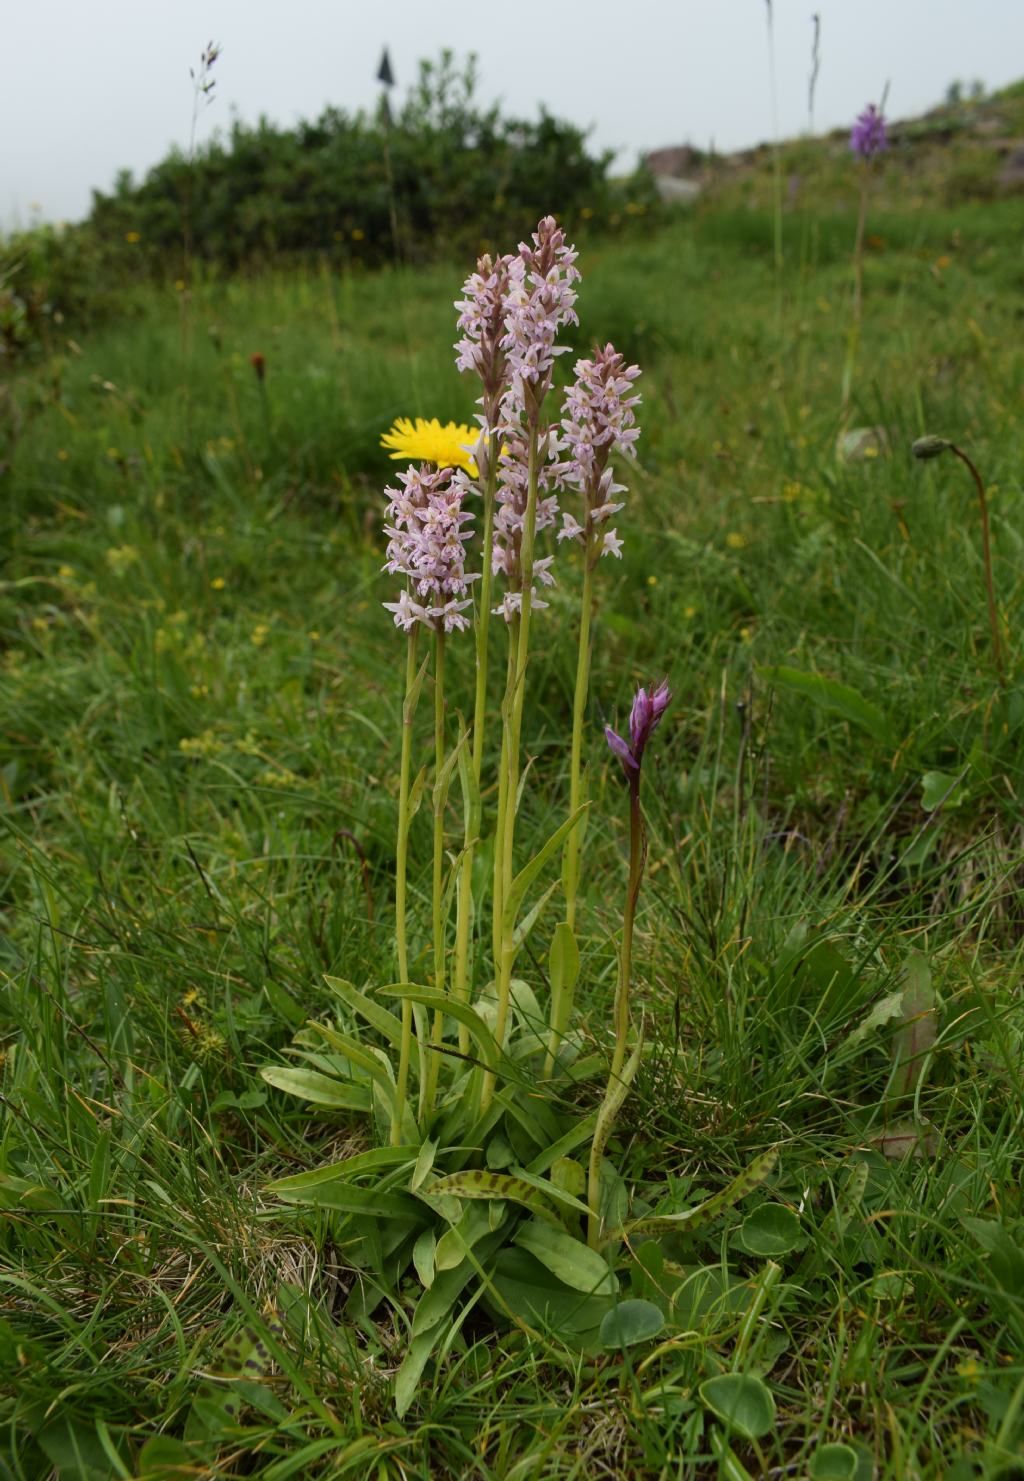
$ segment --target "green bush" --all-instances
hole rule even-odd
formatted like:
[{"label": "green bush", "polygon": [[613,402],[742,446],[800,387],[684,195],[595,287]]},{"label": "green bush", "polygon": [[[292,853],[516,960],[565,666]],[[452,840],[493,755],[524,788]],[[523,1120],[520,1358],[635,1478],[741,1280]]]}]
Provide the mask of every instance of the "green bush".
[{"label": "green bush", "polygon": [[[419,80],[393,119],[383,103],[374,117],[329,107],[317,120],[282,130],[263,118],[253,127],[236,120],[225,138],[216,138],[191,160],[174,150],[139,183],[123,172],[110,195],[95,193],[89,225],[108,253],[167,272],[186,255],[227,271],[323,254],[338,265],[427,260],[442,250],[474,254],[492,243],[521,237],[541,215],[553,212],[563,218],[611,214],[623,192],[606,178],[611,156],[589,154],[584,131],[545,112],[534,122],[502,117],[497,105],[484,109],[475,100],[475,69],[472,57],[461,72],[448,51],[436,62],[421,62]],[[630,183],[633,204],[653,205],[651,182],[645,177]]]},{"label": "green bush", "polygon": [[418,262],[456,253],[465,260],[523,238],[543,215],[553,213],[571,227],[581,221],[617,226],[658,209],[653,179],[644,169],[620,182],[607,178],[611,155],[588,153],[584,131],[543,111],[535,122],[503,117],[497,104],[485,109],[475,99],[476,73],[472,56],[460,71],[449,51],[436,62],[422,61],[418,80],[394,117],[384,102],[373,116],[329,108],[315,121],[280,129],[262,117],[254,127],[235,120],[225,137],[216,137],[190,158],[175,148],[139,182],[122,170],[109,194],[96,191],[88,220],[68,228],[41,227],[0,247],[0,364],[47,340],[48,325],[103,318],[114,299],[122,312],[127,288],[154,280],[192,284],[198,269],[204,277],[323,260],[336,269]]}]

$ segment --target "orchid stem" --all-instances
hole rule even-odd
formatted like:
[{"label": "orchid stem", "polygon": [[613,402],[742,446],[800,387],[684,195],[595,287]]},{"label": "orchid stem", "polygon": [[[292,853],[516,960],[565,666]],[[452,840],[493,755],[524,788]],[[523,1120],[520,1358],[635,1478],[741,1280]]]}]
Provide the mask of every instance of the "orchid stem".
[{"label": "orchid stem", "polygon": [[[433,866],[432,885],[433,991],[442,995],[445,990],[445,924],[443,916],[444,830],[445,797],[439,784],[445,761],[444,712],[444,680],[445,636],[442,630],[435,632],[434,721],[435,783],[433,805]],[[440,1065],[440,1052],[443,1036],[444,1014],[439,1010],[435,1010],[432,1029],[424,1110],[429,1115],[434,1109]]]},{"label": "orchid stem", "polygon": [[[495,962],[497,989],[497,1011],[495,1035],[499,1047],[503,1045],[507,1024],[512,972],[516,953],[515,922],[506,919],[506,905],[513,877],[515,827],[523,708],[531,610],[538,487],[539,435],[537,422],[532,420],[529,433],[528,488],[520,551],[521,586],[518,631],[510,630],[510,660],[505,699],[503,703],[504,736],[502,778],[505,790],[503,812],[496,835],[496,847],[500,861],[500,901],[495,890],[495,927],[500,943]],[[481,1109],[486,1110],[494,1093],[494,1075],[489,1071],[484,1078],[481,1096]],[[499,871],[496,863],[496,882]]]},{"label": "orchid stem", "polygon": [[640,802],[640,772],[631,773],[629,780],[630,802],[630,848],[629,875],[623,921],[623,933],[620,954],[619,971],[614,1007],[615,1044],[609,1079],[614,1082],[619,1078],[625,1059],[629,1024],[632,951],[635,917],[646,858],[646,838]]},{"label": "orchid stem", "polygon": [[988,613],[994,660],[1000,685],[1005,688],[1007,682],[994,593],[989,516],[986,492],[980,473],[971,458],[956,445],[951,443],[948,448],[969,468],[977,489],[981,518],[983,555]]},{"label": "orchid stem", "polygon": [[[414,624],[408,635],[407,648],[405,696],[403,703],[395,883],[396,925],[396,940],[399,981],[405,983],[409,981],[406,908],[410,777],[413,724],[417,697],[416,693],[418,625]],[[391,1143],[396,1146],[402,1143],[402,1124],[406,1102],[412,1037],[412,1002],[403,999],[402,1008],[400,1049],[394,1112],[391,1127]]]},{"label": "orchid stem", "polygon": [[[476,634],[477,667],[472,742],[472,764],[475,783],[478,789],[481,777],[486,710],[488,665],[488,648],[491,598],[494,509],[499,449],[495,446],[490,449],[484,489],[484,517],[480,605]],[[452,993],[461,1002],[469,1002],[469,951],[472,920],[472,879],[475,839],[472,835],[472,820],[467,808],[462,858],[457,889],[456,936]],[[457,1028],[460,1053],[468,1054],[470,1049],[469,1029],[461,1022]]]},{"label": "orchid stem", "polygon": [[[593,571],[597,552],[587,548],[585,556],[570,759],[570,791],[569,814],[574,815],[582,802],[582,742],[588,693],[591,662],[590,632],[593,606]],[[581,828],[575,828],[566,841],[563,858],[563,886],[565,898],[565,922],[571,931],[575,930],[576,908],[580,874]],[[559,1044],[571,1011],[573,993],[571,988],[566,992],[553,992],[550,1010],[550,1027],[543,1071],[545,1080],[552,1074]]]}]

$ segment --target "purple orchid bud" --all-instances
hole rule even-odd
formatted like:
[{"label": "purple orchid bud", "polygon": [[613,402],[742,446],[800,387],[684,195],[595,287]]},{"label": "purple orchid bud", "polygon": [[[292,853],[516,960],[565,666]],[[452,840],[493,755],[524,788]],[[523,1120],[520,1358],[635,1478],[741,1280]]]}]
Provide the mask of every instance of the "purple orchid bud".
[{"label": "purple orchid bud", "polygon": [[634,757],[625,740],[614,731],[610,726],[605,726],[605,735],[608,745],[621,762],[627,776],[639,772],[639,763]]},{"label": "purple orchid bud", "polygon": [[660,721],[672,697],[666,679],[659,684],[646,689],[640,686],[634,699],[630,717],[630,745],[610,727],[605,726],[605,734],[608,745],[621,762],[628,779],[639,773],[645,747],[650,736]]},{"label": "purple orchid bud", "polygon": [[671,695],[667,682],[663,680],[657,687],[651,686],[650,690],[639,688],[633,704],[630,719],[630,733],[632,744],[632,750],[639,764],[649,737],[658,724],[670,701]]}]

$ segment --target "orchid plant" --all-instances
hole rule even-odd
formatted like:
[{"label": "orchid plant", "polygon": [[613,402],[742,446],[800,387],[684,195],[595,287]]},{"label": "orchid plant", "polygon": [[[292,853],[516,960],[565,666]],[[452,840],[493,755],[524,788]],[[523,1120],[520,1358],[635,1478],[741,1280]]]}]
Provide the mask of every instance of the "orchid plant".
[{"label": "orchid plant", "polygon": [[[576,322],[577,254],[550,216],[514,255],[481,258],[458,300],[457,365],[480,381],[478,428],[401,420],[383,440],[395,457],[421,456],[387,491],[385,571],[403,583],[387,607],[406,641],[395,859],[395,982],[378,986],[327,978],[338,1000],[337,1022],[310,1022],[292,1042],[295,1065],[264,1067],[265,1080],[314,1104],[366,1115],[366,1147],[342,1161],[275,1182],[268,1190],[284,1202],[322,1209],[339,1224],[334,1237],[363,1277],[350,1301],[364,1316],[386,1299],[409,1320],[409,1342],[394,1385],[398,1411],[407,1409],[428,1359],[445,1347],[478,1300],[494,1317],[589,1348],[600,1345],[601,1326],[619,1306],[618,1264],[630,1235],[679,1235],[710,1219],[769,1173],[775,1157],[769,1152],[725,1192],[695,1208],[655,1210],[649,1200],[633,1198],[605,1151],[643,1054],[643,1033],[630,1034],[633,927],[646,854],[639,786],[645,749],[671,701],[667,682],[637,691],[626,741],[609,728],[607,740],[625,773],[630,801],[630,861],[610,1046],[586,1034],[573,1009],[580,957],[576,934],[587,792],[584,759],[596,571],[602,555],[620,556],[622,541],[610,521],[625,508],[612,457],[635,456],[638,370],[609,344],[575,365],[575,379],[560,398],[554,382],[561,330]],[[532,858],[520,859],[516,827],[525,785],[522,730],[534,617],[543,613],[556,555],[537,542],[549,530],[580,555],[582,598],[566,815]],[[408,892],[410,823],[428,791],[433,809],[428,980],[415,981],[422,956],[411,955]],[[516,961],[560,883],[543,877],[561,856],[562,917],[550,935],[548,1003],[516,971]],[[445,693],[448,655],[475,628],[475,689],[471,723],[452,724]],[[433,756],[417,769],[416,715],[429,673],[433,696]],[[504,649],[505,683],[495,744],[489,746],[488,670],[500,645]],[[456,775],[462,799],[461,843],[453,858],[446,824]],[[491,868],[473,868],[486,841]]]}]

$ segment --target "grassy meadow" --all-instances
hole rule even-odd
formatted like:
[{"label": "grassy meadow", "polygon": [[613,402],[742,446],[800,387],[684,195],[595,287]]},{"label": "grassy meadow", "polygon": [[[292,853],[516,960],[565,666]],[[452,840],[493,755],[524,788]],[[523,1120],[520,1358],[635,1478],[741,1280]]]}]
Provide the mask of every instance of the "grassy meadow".
[{"label": "grassy meadow", "polygon": [[[453,368],[454,302],[471,262],[338,275],[328,269],[126,290],[122,313],[73,340],[54,329],[45,353],[0,384],[0,789],[0,1474],[5,1478],[530,1478],[1006,1478],[1024,1475],[1024,1209],[1021,1205],[1024,705],[1024,353],[1019,200],[871,212],[852,399],[843,412],[855,212],[787,210],[782,272],[775,271],[770,211],[708,207],[616,240],[580,233],[579,349],[610,340],[642,368],[639,458],[618,524],[624,559],[602,562],[586,743],[593,801],[581,893],[579,1005],[595,1048],[606,1051],[628,847],[625,791],[601,725],[624,722],[635,686],[668,676],[675,696],[646,764],[649,859],[634,948],[635,1002],[651,1046],[619,1116],[611,1152],[630,1189],[658,1183],[677,1210],[717,1192],[769,1147],[780,1157],[765,1185],[680,1245],[674,1257],[703,1281],[648,1343],[589,1353],[472,1311],[398,1420],[389,1386],[409,1339],[401,1302],[353,1315],[343,1216],[283,1206],[265,1186],[362,1148],[348,1113],[296,1103],[260,1078],[306,1020],[336,1013],[325,973],[363,985],[394,980],[393,872],[405,645],[384,609],[382,433],[398,415],[469,419],[476,391]],[[524,858],[565,815],[580,573],[562,550],[549,610],[535,614],[523,731],[531,763],[519,823]],[[909,445],[926,432],[955,440],[987,482],[1005,685],[992,662],[976,490],[954,457],[915,462]],[[741,1366],[775,1407],[754,1438],[715,1425],[701,1386]],[[411,970],[430,973],[429,808],[412,822]],[[449,648],[448,707],[472,707],[472,641]],[[542,919],[518,969],[543,993],[550,922]],[[650,1270],[630,1249],[619,1279],[650,1297]]]}]

